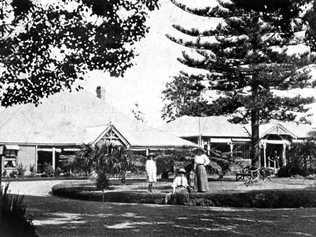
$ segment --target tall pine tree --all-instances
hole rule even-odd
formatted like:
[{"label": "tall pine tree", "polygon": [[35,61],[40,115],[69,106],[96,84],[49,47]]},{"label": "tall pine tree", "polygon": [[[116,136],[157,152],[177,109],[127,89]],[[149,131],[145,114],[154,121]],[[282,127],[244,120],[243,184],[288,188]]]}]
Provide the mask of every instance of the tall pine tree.
[{"label": "tall pine tree", "polygon": [[[216,21],[220,22],[217,26],[203,31],[198,29],[174,25],[175,29],[185,35],[184,39],[168,35],[171,40],[179,44],[192,49],[194,53],[188,53],[184,51],[179,61],[190,68],[201,69],[202,73],[186,72],[182,71],[172,81],[168,83],[164,92],[165,105],[163,113],[163,117],[170,120],[183,115],[231,115],[231,122],[250,122],[252,135],[251,144],[251,154],[254,164],[259,158],[259,125],[272,119],[289,121],[297,119],[299,114],[304,114],[307,110],[305,106],[313,101],[312,97],[290,96],[284,96],[280,92],[298,88],[314,87],[315,83],[311,82],[308,66],[313,58],[308,43],[313,44],[313,40],[307,41],[306,32],[310,28],[304,16],[310,0],[269,0],[251,1],[241,0],[219,1],[215,7],[197,8],[191,8],[177,0],[171,0],[175,5],[188,13],[209,19],[210,25]],[[289,53],[298,46],[307,51],[303,52],[292,54]],[[193,40],[186,40],[189,36]]]}]

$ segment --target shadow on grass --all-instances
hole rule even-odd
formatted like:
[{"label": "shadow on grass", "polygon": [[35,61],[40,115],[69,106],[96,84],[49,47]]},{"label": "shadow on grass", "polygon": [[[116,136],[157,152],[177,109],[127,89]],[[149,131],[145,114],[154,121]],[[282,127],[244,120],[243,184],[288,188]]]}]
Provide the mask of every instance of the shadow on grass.
[{"label": "shadow on grass", "polygon": [[195,236],[193,235],[203,236],[299,236],[294,233],[301,233],[301,236],[316,236],[314,224],[316,220],[316,209],[253,209],[215,208],[190,207],[161,205],[135,204],[90,202],[52,197],[39,197],[25,196],[26,203],[29,207],[29,212],[33,217],[34,223],[42,236],[115,236]]}]

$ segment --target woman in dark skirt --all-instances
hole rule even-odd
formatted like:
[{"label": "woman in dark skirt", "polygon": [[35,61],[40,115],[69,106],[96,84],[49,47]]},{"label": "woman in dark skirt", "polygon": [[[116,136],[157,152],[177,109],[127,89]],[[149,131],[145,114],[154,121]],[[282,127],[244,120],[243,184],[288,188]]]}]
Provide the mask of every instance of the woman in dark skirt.
[{"label": "woman in dark skirt", "polygon": [[196,154],[194,158],[194,163],[196,175],[196,179],[197,189],[198,192],[207,192],[208,190],[208,179],[206,170],[205,166],[209,164],[210,161],[209,160],[207,156],[208,155],[205,155],[203,151],[199,149],[199,150],[196,151]]}]

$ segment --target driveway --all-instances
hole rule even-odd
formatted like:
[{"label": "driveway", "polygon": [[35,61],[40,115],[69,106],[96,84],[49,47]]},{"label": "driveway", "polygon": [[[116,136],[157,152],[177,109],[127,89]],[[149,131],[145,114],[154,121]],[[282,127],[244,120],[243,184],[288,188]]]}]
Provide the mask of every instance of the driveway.
[{"label": "driveway", "polygon": [[28,214],[32,216],[33,222],[36,226],[40,236],[56,236],[60,237],[67,236],[126,236],[130,237],[135,236],[232,236],[252,236],[256,237],[267,236],[316,236],[316,208],[284,209],[248,209],[196,207],[157,205],[127,204],[93,202],[67,199],[50,196],[48,192],[53,184],[61,181],[37,181],[36,184],[21,182],[11,185],[12,192],[17,192],[25,194],[25,199],[28,209]]}]

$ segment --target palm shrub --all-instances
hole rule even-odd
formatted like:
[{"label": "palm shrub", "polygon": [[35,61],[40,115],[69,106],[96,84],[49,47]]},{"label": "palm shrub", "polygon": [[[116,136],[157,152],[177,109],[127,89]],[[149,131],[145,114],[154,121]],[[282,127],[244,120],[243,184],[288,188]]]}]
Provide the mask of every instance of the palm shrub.
[{"label": "palm shrub", "polygon": [[26,216],[26,207],[23,201],[24,197],[19,195],[9,195],[8,192],[9,185],[7,184],[4,189],[2,193],[0,192],[1,217],[0,220],[0,230],[1,236],[13,237],[18,236],[29,237],[33,237],[37,236],[34,225],[33,225],[31,220]]},{"label": "palm shrub", "polygon": [[93,146],[87,145],[83,145],[80,150],[81,151],[77,152],[75,158],[68,163],[67,165],[70,170],[75,173],[79,174],[83,174],[87,176],[91,173],[92,170],[95,170],[96,162],[96,157],[95,159],[96,154],[96,150]]},{"label": "palm shrub", "polygon": [[118,176],[123,181],[125,180],[125,176],[127,171],[134,171],[135,167],[132,161],[132,157],[126,149],[121,146],[104,145],[100,147],[96,147],[95,153],[96,163],[96,171],[98,175],[97,182],[97,188],[100,189],[108,188],[109,184],[109,177]]},{"label": "palm shrub", "polygon": [[121,146],[117,146],[110,144],[106,143],[101,145],[91,146],[87,145],[83,147],[82,151],[78,152],[79,156],[75,162],[78,166],[76,166],[78,170],[83,170],[87,174],[94,170],[97,174],[96,186],[99,190],[103,190],[108,188],[110,184],[109,182],[109,178],[114,176],[119,177],[124,181],[125,177],[127,171],[135,171],[136,167],[132,161],[132,154],[123,147]]}]

